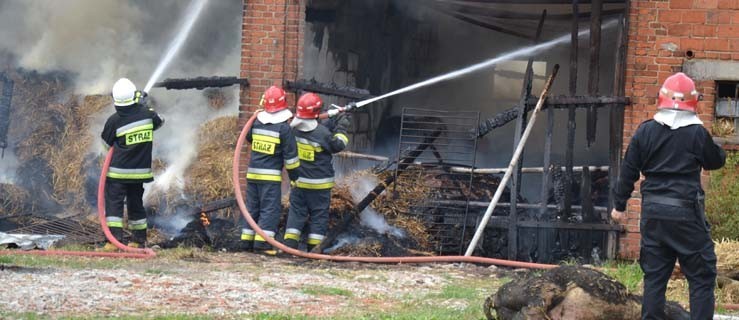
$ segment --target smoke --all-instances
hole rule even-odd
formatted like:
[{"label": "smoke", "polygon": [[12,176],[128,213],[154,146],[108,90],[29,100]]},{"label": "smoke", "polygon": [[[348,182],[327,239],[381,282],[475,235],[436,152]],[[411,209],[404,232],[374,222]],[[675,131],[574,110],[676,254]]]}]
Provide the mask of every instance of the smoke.
[{"label": "smoke", "polygon": [[[374,230],[378,233],[392,235],[398,237],[405,237],[405,232],[401,229],[388,224],[384,217],[369,206],[360,213],[361,224]],[[375,176],[361,176],[354,181],[353,188],[351,188],[352,197],[354,202],[360,202],[375,186],[379,182]]]},{"label": "smoke", "polygon": [[[150,1],[144,0],[76,0],[56,1],[34,0],[8,0],[0,2],[0,54],[11,54],[14,66],[40,72],[63,71],[73,75],[75,94],[107,94],[119,77],[129,77],[141,90],[154,71],[178,32],[191,1],[167,0]],[[147,192],[154,188],[166,191],[172,186],[182,190],[184,172],[196,156],[198,130],[201,124],[218,116],[235,115],[238,111],[238,87],[225,89],[231,103],[218,111],[212,110],[202,91],[170,91],[154,88],[149,92],[152,100],[156,100],[156,111],[166,119],[166,123],[156,134],[154,157],[161,159],[168,165],[153,187],[147,187]],[[172,78],[204,76],[237,76],[239,72],[242,0],[220,0],[208,2],[183,45],[160,78]],[[91,144],[90,153],[102,155],[106,151],[98,140],[106,119],[116,111],[111,103],[109,107],[90,118],[90,132],[96,141]],[[8,173],[14,172],[17,162],[7,155],[0,163],[0,181],[10,180]]]},{"label": "smoke", "polygon": [[[165,0],[155,1],[133,0],[126,1],[112,0],[78,0],[56,1],[32,0],[9,0],[0,3],[0,50],[13,53],[17,58],[20,67],[41,72],[59,70],[71,71],[77,75],[76,92],[86,94],[108,92],[115,79],[126,76],[142,87],[152,73],[177,30],[188,1]],[[238,70],[241,9],[241,0],[210,1],[182,50],[164,77],[172,76],[230,74],[236,74]]]},{"label": "smoke", "polygon": [[18,160],[13,151],[12,148],[6,148],[5,151],[4,158],[0,159],[0,184],[2,183],[11,184],[15,183],[16,171],[19,165]]}]

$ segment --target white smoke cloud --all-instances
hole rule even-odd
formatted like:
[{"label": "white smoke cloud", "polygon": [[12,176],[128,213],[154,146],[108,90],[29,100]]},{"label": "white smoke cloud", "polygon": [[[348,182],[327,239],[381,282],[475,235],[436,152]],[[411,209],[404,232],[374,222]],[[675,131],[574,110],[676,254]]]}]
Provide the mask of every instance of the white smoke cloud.
[{"label": "white smoke cloud", "polygon": [[[74,92],[82,94],[107,94],[119,77],[128,77],[142,90],[178,32],[190,1],[170,0],[147,1],[143,0],[72,0],[58,1],[36,0],[5,0],[0,3],[0,53],[11,53],[13,66],[41,72],[65,71],[74,76]],[[239,74],[242,0],[220,0],[207,3],[186,41],[160,79],[203,76],[235,76]],[[157,103],[157,111],[166,118],[165,126],[156,133],[154,157],[162,159],[170,165],[157,180],[157,187],[166,190],[171,186],[181,189],[184,172],[196,155],[197,133],[201,124],[218,116],[235,115],[238,111],[238,88],[232,87],[225,90],[232,96],[231,103],[218,111],[211,110],[201,90],[168,91],[154,87],[149,94]],[[106,151],[98,141],[105,121],[115,110],[112,105],[90,118],[90,132],[95,140],[89,151],[101,155]],[[18,165],[8,154],[0,164],[0,181],[7,181]]]},{"label": "white smoke cloud", "polygon": [[13,184],[15,181],[15,173],[19,165],[18,160],[10,147],[5,150],[4,158],[0,159],[0,183]]},{"label": "white smoke cloud", "polygon": [[[0,50],[14,53],[20,67],[42,72],[61,70],[76,74],[76,91],[83,94],[106,93],[117,78],[125,76],[130,78],[142,88],[153,71],[176,32],[189,1],[161,0],[155,1],[83,0],[48,1],[44,0],[8,0],[0,3]],[[237,75],[238,71],[241,23],[241,0],[227,0],[208,3],[187,42],[173,63],[163,76]]]},{"label": "white smoke cloud", "polygon": [[[384,217],[369,206],[360,213],[360,218],[361,224],[370,228],[371,228],[380,234],[387,234],[399,237],[404,237],[405,235],[403,230],[388,224]],[[379,182],[375,176],[359,176],[353,183],[353,188],[351,188],[352,198],[355,203],[361,201]]]}]

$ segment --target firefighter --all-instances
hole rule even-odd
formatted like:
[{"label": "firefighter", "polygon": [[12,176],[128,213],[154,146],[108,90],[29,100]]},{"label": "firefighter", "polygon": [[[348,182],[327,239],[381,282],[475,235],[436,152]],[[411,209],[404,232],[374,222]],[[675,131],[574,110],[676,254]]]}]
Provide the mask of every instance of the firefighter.
[{"label": "firefighter", "polygon": [[346,132],[350,122],[346,115],[342,113],[335,120],[332,131],[317,121],[322,105],[321,97],[313,93],[306,93],[300,97],[297,106],[296,117],[291,124],[295,133],[301,166],[299,170],[299,176],[293,185],[290,195],[290,205],[284,239],[285,244],[292,248],[298,248],[304,226],[308,223],[307,248],[309,252],[324,239],[328,227],[331,190],[334,185],[334,172],[332,160],[332,154],[344,150],[348,144],[348,138]]},{"label": "firefighter", "polygon": [[[107,224],[113,236],[119,241],[123,241],[123,220],[124,202],[128,210],[128,227],[132,233],[132,241],[128,243],[128,247],[145,247],[147,238],[147,218],[143,203],[144,183],[153,181],[152,164],[152,150],[154,135],[154,131],[162,126],[165,120],[144,103],[145,93],[138,91],[133,83],[128,78],[122,78],[116,81],[112,89],[112,96],[116,112],[107,119],[101,136],[107,148],[114,147],[114,153],[106,176],[105,193],[105,207]],[[103,250],[112,252],[116,249],[112,243],[107,243]]]},{"label": "firefighter", "polygon": [[611,213],[614,220],[618,222],[624,219],[627,202],[641,173],[645,178],[641,184],[642,204],[640,227],[641,236],[640,265],[644,273],[644,288],[642,312],[642,319],[665,319],[664,311],[666,286],[677,260],[689,283],[691,319],[712,319],[714,308],[714,289],[716,277],[716,257],[708,223],[704,213],[704,193],[701,186],[701,169],[712,170],[721,168],[725,161],[725,152],[716,144],[696,114],[700,94],[696,91],[694,81],[681,72],[667,78],[659,92],[658,101],[658,110],[652,119],[641,124],[633,136],[627,149],[615,191],[615,207]]},{"label": "firefighter", "polygon": [[[293,114],[287,107],[287,97],[284,90],[276,86],[272,86],[266,90],[260,104],[264,107],[264,111],[258,113],[255,121],[246,138],[251,144],[250,162],[247,172],[247,194],[246,205],[253,218],[269,237],[274,238],[281,216],[281,191],[282,171],[283,165],[287,170],[290,181],[297,179],[297,170],[300,165],[295,139],[288,123]],[[256,252],[274,256],[277,252],[268,244],[264,238],[257,234],[245,222],[240,239],[246,241],[244,247],[248,250],[251,243]]]}]

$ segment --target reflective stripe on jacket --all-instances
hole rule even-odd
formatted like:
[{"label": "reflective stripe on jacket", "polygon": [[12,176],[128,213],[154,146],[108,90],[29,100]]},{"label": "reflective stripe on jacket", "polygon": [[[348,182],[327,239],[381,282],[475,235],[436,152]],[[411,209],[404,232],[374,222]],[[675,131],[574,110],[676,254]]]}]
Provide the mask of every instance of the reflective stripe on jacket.
[{"label": "reflective stripe on jacket", "polygon": [[299,170],[299,177],[296,182],[296,187],[303,189],[320,190],[331,189],[334,185],[333,153],[339,152],[345,149],[348,143],[348,137],[343,133],[332,133],[324,124],[319,124],[314,130],[306,132],[294,130],[297,143],[298,153],[301,163]]},{"label": "reflective stripe on jacket", "polygon": [[265,124],[256,119],[251,129],[247,134],[247,139],[251,144],[251,150],[249,167],[247,171],[247,179],[251,182],[277,183],[281,182],[281,171],[284,165],[293,180],[297,179],[296,169],[301,165],[298,156],[295,138],[287,122],[272,124]]}]

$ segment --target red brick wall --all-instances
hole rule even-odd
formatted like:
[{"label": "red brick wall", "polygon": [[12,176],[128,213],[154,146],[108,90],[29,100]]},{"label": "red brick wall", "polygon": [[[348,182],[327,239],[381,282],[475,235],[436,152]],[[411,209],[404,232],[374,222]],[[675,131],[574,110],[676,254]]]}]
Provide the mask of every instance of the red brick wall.
[{"label": "red brick wall", "polygon": [[[241,87],[240,102],[239,129],[243,126],[255,110],[259,108],[259,102],[264,91],[271,85],[278,85],[282,86],[285,80],[296,80],[301,65],[305,7],[303,0],[244,0],[240,76],[249,79],[250,87]],[[246,153],[243,153],[240,166],[242,186],[245,182],[245,173],[248,162]],[[296,99],[291,95],[287,98],[289,105],[293,105]]]},{"label": "red brick wall", "polygon": [[[629,13],[630,19],[626,77],[626,95],[631,97],[633,104],[625,109],[624,124],[624,151],[627,146],[633,133],[640,123],[652,117],[656,109],[656,97],[663,81],[669,76],[682,70],[683,62],[687,59],[686,52],[690,50],[694,55],[693,59],[739,60],[739,0],[632,0]],[[620,240],[620,255],[625,258],[636,258],[639,253],[639,228],[640,196],[637,189],[628,207],[627,233]],[[714,114],[715,82],[711,80],[696,82],[697,88],[704,96],[704,100],[699,103],[699,115],[709,129],[712,125]]]}]

